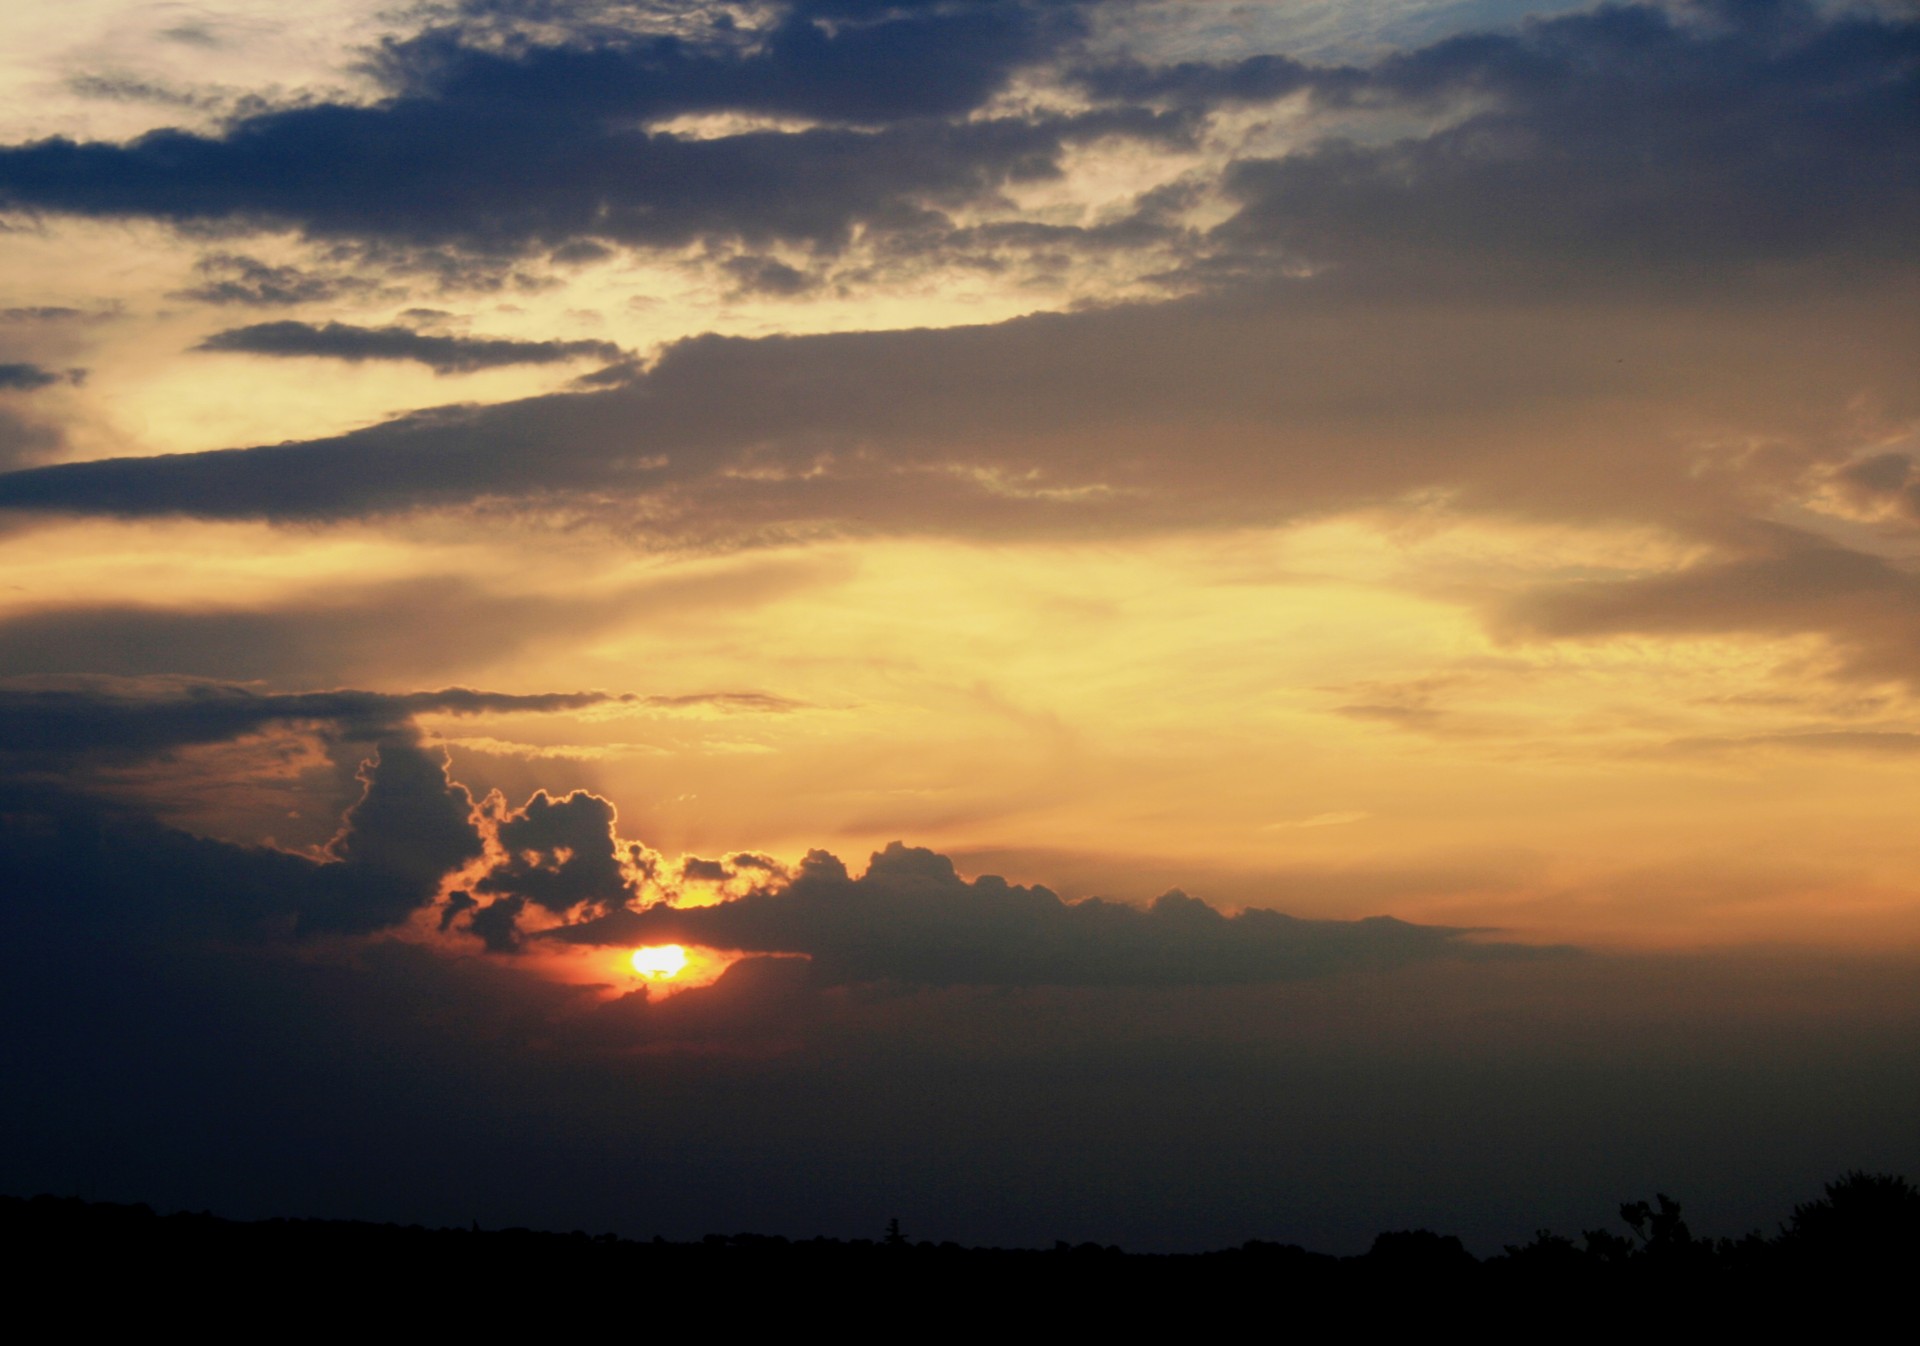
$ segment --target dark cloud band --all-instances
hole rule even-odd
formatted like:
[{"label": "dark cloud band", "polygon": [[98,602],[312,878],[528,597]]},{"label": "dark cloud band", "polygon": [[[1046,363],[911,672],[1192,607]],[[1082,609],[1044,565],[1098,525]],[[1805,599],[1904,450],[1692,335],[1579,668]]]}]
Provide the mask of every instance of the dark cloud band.
[{"label": "dark cloud band", "polygon": [[99,755],[138,757],[185,745],[221,742],[275,723],[326,721],[357,737],[372,739],[398,733],[413,716],[430,713],[473,714],[564,711],[618,699],[595,692],[519,695],[451,688],[438,691],[393,694],[353,691],[269,694],[227,684],[205,683],[112,686],[116,680],[96,680],[94,685],[0,687],[0,757],[50,757],[70,759]]},{"label": "dark cloud band", "polygon": [[442,374],[526,364],[547,364],[589,359],[611,362],[625,354],[615,343],[595,340],[521,340],[433,335],[398,326],[372,328],[334,322],[318,325],[295,321],[279,321],[226,330],[210,336],[195,348],[203,351],[241,353],[280,357],[314,357],[350,361],[408,361],[423,364]]},{"label": "dark cloud band", "polygon": [[893,843],[855,880],[833,855],[813,851],[791,879],[712,906],[627,909],[552,930],[546,937],[573,943],[640,945],[678,942],[760,954],[806,954],[816,977],[827,984],[1164,986],[1242,984],[1316,977],[1356,968],[1389,967],[1445,957],[1531,957],[1567,952],[1461,942],[1470,931],[1377,918],[1358,921],[1309,921],[1254,908],[1230,917],[1181,892],[1170,892],[1145,909],[1095,899],[1068,904],[1045,888],[1011,885],[993,875],[964,881],[946,856]]}]

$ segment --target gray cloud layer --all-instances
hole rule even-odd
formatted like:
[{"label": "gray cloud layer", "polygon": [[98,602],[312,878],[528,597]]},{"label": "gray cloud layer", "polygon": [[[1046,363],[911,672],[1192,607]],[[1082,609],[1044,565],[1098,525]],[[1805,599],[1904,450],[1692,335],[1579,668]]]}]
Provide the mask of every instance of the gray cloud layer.
[{"label": "gray cloud layer", "polygon": [[[1077,6],[1004,3],[877,7],[797,3],[755,44],[717,26],[702,40],[634,36],[588,25],[561,42],[499,37],[457,22],[385,48],[377,63],[393,95],[374,107],[323,105],[247,114],[214,137],[160,130],[124,146],[54,140],[0,150],[0,201],[20,209],[293,225],[317,236],[498,252],[586,240],[672,245],[707,237],[839,247],[859,227],[931,242],[946,226],[941,209],[989,196],[1005,183],[1055,174],[1065,147],[1104,136],[1184,139],[1205,110],[1226,102],[1266,102],[1305,90],[1323,112],[1386,111],[1439,120],[1440,130],[1389,141],[1333,139],[1300,155],[1239,162],[1225,182],[1243,209],[1215,233],[1214,248],[1322,265],[1393,260],[1401,272],[1428,272],[1445,258],[1567,273],[1572,262],[1656,272],[1831,250],[1908,255],[1920,152],[1913,148],[1916,25],[1889,17],[1825,18],[1805,0],[1711,0],[1675,7],[1619,6],[1528,25],[1513,33],[1454,38],[1359,69],[1310,67],[1272,54],[1231,65],[1074,67],[1070,76],[1102,101],[1076,115],[976,116],[1015,71],[1062,58],[1081,30]],[[717,111],[797,116],[808,128],[687,140],[643,129],[658,118]]]},{"label": "gray cloud layer", "polygon": [[400,694],[348,691],[269,693],[229,684],[189,683],[156,688],[103,679],[48,686],[0,687],[0,759],[70,761],[101,756],[131,758],[152,755],[176,747],[225,741],[270,725],[306,721],[329,721],[354,738],[379,739],[402,731],[411,717],[425,713],[471,714],[558,711],[594,705],[614,698],[598,692],[513,695],[459,688]]},{"label": "gray cloud layer", "polygon": [[250,449],[60,465],[0,475],[0,508],[111,514],[321,520],[507,498],[558,506],[611,491],[629,499],[631,527],[661,543],[837,528],[977,533],[1090,531],[1277,518],[1444,488],[1468,505],[1647,519],[1739,507],[1785,480],[1697,471],[1682,449],[1689,434],[1780,441],[1786,471],[1846,448],[1860,389],[1872,388],[1890,418],[1915,412],[1906,354],[1920,345],[1910,279],[1892,274],[1861,288],[1815,274],[1747,299],[1627,297],[1603,304],[1366,298],[1333,289],[1259,289],[1236,301],[1208,299],[937,331],[681,341],[627,385],[488,407],[429,410],[337,438]]},{"label": "gray cloud layer", "polygon": [[[493,407],[432,409],[334,439],[183,456],[59,465],[0,475],[0,508],[316,520],[534,496],[544,508],[623,497],[632,527],[668,544],[855,529],[1068,532],[1265,519],[1434,491],[1493,508],[1645,518],[1753,508],[1815,459],[1843,457],[1864,403],[1893,423],[1918,413],[1909,377],[1920,260],[1920,139],[1911,134],[1920,59],[1920,24],[1853,17],[1829,21],[1782,2],[1609,9],[1431,47],[1363,70],[1313,75],[1322,102],[1436,124],[1396,139],[1330,139],[1283,158],[1239,160],[1225,176],[1232,217],[1189,243],[1178,284],[1219,291],[1182,301],[1028,319],[987,328],[676,343],[626,385]],[[754,134],[678,146],[673,153],[765,153],[816,185],[837,219],[859,194],[801,167],[815,136],[858,138],[843,164],[923,195],[928,164],[955,162],[929,142],[895,163],[886,137],[1005,137],[1015,159],[1055,133],[1037,123],[907,121],[873,129]],[[464,108],[470,61],[497,80],[599,57],[592,48],[483,58],[459,44],[399,80],[421,107]],[[1697,470],[1687,439],[1779,444],[1738,474]],[[693,232],[791,233],[777,194],[755,196],[761,224],[686,223]],[[265,123],[183,151],[182,165],[273,143]],[[1092,85],[1113,98],[1163,98],[1185,69]],[[636,170],[621,179],[660,190],[659,212],[699,211],[666,180]],[[485,186],[563,213],[568,190],[521,190],[490,174]],[[348,183],[337,208],[414,209]],[[629,87],[610,74],[578,96],[601,113]],[[19,176],[39,148],[0,152],[0,184]],[[1117,102],[1084,117],[1163,117],[1153,106]],[[172,179],[102,166],[98,184]],[[435,173],[470,174],[456,156],[434,156]],[[377,120],[393,109],[309,110]],[[555,240],[587,226],[553,222]],[[754,183],[730,168],[714,181]]]},{"label": "gray cloud layer", "polygon": [[[934,206],[976,199],[1010,180],[1051,174],[1064,147],[1098,136],[1177,134],[1179,123],[1125,109],[1065,117],[967,119],[1015,70],[1078,31],[1076,6],[992,2],[878,7],[835,0],[802,0],[750,42],[725,21],[698,37],[648,37],[588,24],[558,43],[499,36],[484,23],[454,21],[382,48],[373,63],[392,95],[372,108],[329,104],[244,114],[213,137],[166,129],[121,146],[56,139],[0,150],[0,201],[16,207],[108,216],[143,215],[181,222],[232,221],[299,227],[311,235],[501,252],[590,238],[668,246],[711,235],[838,246],[857,228],[915,228]],[[802,130],[691,139],[651,131],[648,124],[680,115],[724,111],[790,116],[814,124]]]}]

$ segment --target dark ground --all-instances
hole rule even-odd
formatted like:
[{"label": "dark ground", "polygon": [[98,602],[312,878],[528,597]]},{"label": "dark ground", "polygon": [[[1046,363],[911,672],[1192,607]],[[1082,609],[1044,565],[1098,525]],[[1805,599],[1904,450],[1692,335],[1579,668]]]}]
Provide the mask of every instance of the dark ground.
[{"label": "dark ground", "polygon": [[974,1248],[914,1241],[891,1228],[876,1240],[795,1240],[738,1233],[682,1243],[524,1230],[445,1229],[325,1220],[230,1221],[207,1213],[156,1214],[151,1208],[52,1197],[0,1198],[0,1233],[17,1302],[63,1302],[89,1321],[181,1321],[295,1331],[304,1323],[568,1330],[566,1323],[637,1333],[786,1325],[915,1336],[1028,1323],[1036,1330],[1187,1330],[1247,1315],[1274,1328],[1340,1322],[1404,1325],[1467,1314],[1476,1322],[1582,1337],[1844,1322],[1908,1308],[1920,1265],[1920,1190],[1898,1177],[1854,1173],[1828,1185],[1825,1196],[1796,1207],[1777,1234],[1716,1241],[1694,1237],[1669,1198],[1621,1207],[1621,1232],[1590,1230],[1577,1240],[1547,1234],[1486,1260],[1474,1259],[1455,1238],[1422,1230],[1381,1233],[1367,1254],[1344,1259],[1263,1241],[1200,1255],[1139,1255],[1089,1244],[1038,1249]]}]

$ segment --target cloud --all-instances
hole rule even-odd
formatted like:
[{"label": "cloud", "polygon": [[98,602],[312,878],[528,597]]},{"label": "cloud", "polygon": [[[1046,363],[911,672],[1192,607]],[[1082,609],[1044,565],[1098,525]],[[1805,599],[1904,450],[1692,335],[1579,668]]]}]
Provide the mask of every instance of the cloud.
[{"label": "cloud", "polygon": [[[588,630],[609,619],[611,604],[496,593],[461,578],[435,577],[369,585],[335,586],[284,595],[275,603],[253,606],[175,606],[112,604],[26,609],[0,619],[0,676],[92,674],[132,677],[170,674],[233,681],[260,679],[303,685],[349,683],[396,676],[419,680],[490,667],[559,632]],[[628,593],[619,598],[644,606],[647,595]]]},{"label": "cloud", "polygon": [[[315,104],[240,115],[215,136],[161,129],[121,146],[56,138],[0,150],[0,202],[17,209],[298,228],[310,236],[501,254],[590,240],[668,246],[713,236],[837,247],[856,229],[916,228],[934,207],[982,198],[1009,180],[1052,173],[1065,146],[1111,135],[1168,135],[1178,130],[1158,117],[1123,109],[1082,115],[965,119],[1021,65],[1077,31],[1076,7],[998,3],[887,7],[796,3],[750,43],[719,27],[705,41],[592,28],[555,42],[493,41],[456,22],[384,46],[372,63],[392,94],[376,105]],[[800,119],[802,129],[688,138],[648,128],[693,113],[737,113]]]},{"label": "cloud", "polygon": [[1234,246],[1313,266],[1364,266],[1396,276],[1443,281],[1463,266],[1487,275],[1592,286],[1634,276],[1667,284],[1765,261],[1824,256],[1855,266],[1890,257],[1911,258],[1920,209],[1920,150],[1911,134],[1911,109],[1920,92],[1920,23],[1866,14],[1825,21],[1813,5],[1792,0],[1732,1],[1679,7],[1615,6],[1524,26],[1513,34],[1459,36],[1379,63],[1362,82],[1340,77],[1331,96],[1344,103],[1469,108],[1434,131],[1376,143],[1335,138],[1303,154],[1237,163],[1225,182],[1241,211],[1217,232]]},{"label": "cloud", "polygon": [[[1920,153],[1908,131],[1920,23],[1814,13],[1786,3],[1689,9],[1613,8],[1434,45],[1317,89],[1317,117],[1375,117],[1371,139],[1327,134],[1286,157],[1240,159],[1219,184],[1234,212],[1210,231],[1144,216],[1126,227],[1186,236],[1185,298],[942,330],[683,340],[574,392],[489,407],[438,407],[334,438],[195,454],[60,464],[0,475],[0,509],[317,521],[454,506],[585,514],[658,546],[727,546],[840,532],[1071,536],[1278,520],[1422,497],[1465,509],[1691,528],[1726,512],[1764,512],[1805,491],[1805,474],[1920,416],[1909,373],[1920,228]],[[395,191],[325,174],[328,227],[428,244],[474,228],[556,244],[586,232],[682,240],[713,233],[839,239],[856,213],[937,252],[961,234],[1045,230],[1060,247],[1086,247],[1096,231],[1018,220],[949,229],[926,214],[931,173],[955,172],[986,192],[1007,173],[1046,173],[1066,123],[986,117],[748,132],[700,140],[621,130],[691,172],[592,159],[550,183],[514,181],[515,154],[575,143],[536,117],[563,67],[579,77],[553,117],[634,97],[624,61],[746,61],[655,46],[475,49],[446,35],[397,52],[391,105],[287,111],[178,148],[175,166],[260,154],[342,117],[359,130],[319,140],[367,154],[406,119],[526,106],[528,121],[475,168],[457,136]],[[1163,117],[1124,79],[1108,91],[1123,104],[1071,115],[1077,135]],[[232,193],[293,192],[298,154],[236,178]],[[1704,459],[1713,446],[1767,444],[1767,453]],[[1198,67],[1141,68],[1177,82],[1199,80]],[[100,181],[159,182],[123,165]],[[218,192],[193,194],[194,209],[225,210]],[[749,251],[738,279],[767,281]]]},{"label": "cloud", "polygon": [[[553,801],[540,794],[520,813],[482,819],[467,788],[449,778],[445,752],[423,743],[412,718],[421,714],[539,713],[577,709],[613,699],[598,693],[509,695],[460,689],[394,694],[349,691],[277,694],[208,681],[92,679],[40,686],[0,685],[0,878],[23,903],[83,900],[113,919],[157,935],[219,932],[256,937],[369,933],[397,926],[437,897],[444,877],[481,857],[489,834],[512,848],[498,868],[499,877],[550,901],[565,887],[618,901],[619,882],[607,893],[589,847],[596,807],[605,808],[606,842],[610,839],[611,809],[586,794]],[[166,759],[179,750],[297,726],[320,726],[331,752],[343,752],[357,790],[332,837],[312,854],[233,844],[167,827],[95,769]]]},{"label": "cloud", "polygon": [[[826,128],[692,140],[638,130],[465,123],[434,104],[393,109],[329,108],[276,113],[218,140],[173,131],[155,132],[122,148],[52,141],[0,151],[0,202],[14,207],[108,216],[153,216],[181,224],[227,222],[298,227],[313,237],[384,241],[419,248],[447,245],[487,254],[559,246],[581,238],[668,248],[709,237],[840,247],[858,226],[891,231],[938,222],[929,210],[980,199],[1014,178],[1051,175],[1065,147],[1113,135],[1167,136],[1179,129],[1150,115],[1115,112],[1024,121],[912,122],[878,131]],[[397,141],[390,158],[371,157],[370,147]]]},{"label": "cloud", "polygon": [[401,326],[372,328],[334,322],[318,325],[295,321],[279,321],[220,331],[200,343],[195,350],[287,357],[318,357],[351,361],[411,361],[427,365],[440,375],[513,365],[558,363],[583,359],[618,360],[625,353],[614,343],[597,340],[526,340],[429,335]]},{"label": "cloud", "polygon": [[183,88],[134,76],[89,73],[70,76],[65,82],[67,89],[81,98],[117,102],[151,103],[189,109],[209,109],[218,107],[228,100],[223,95],[203,90]]},{"label": "cloud", "polygon": [[30,465],[56,455],[64,442],[64,436],[55,428],[20,416],[7,409],[0,408],[0,472]]},{"label": "cloud", "polygon": [[0,391],[32,391],[64,381],[65,375],[31,363],[0,363]]},{"label": "cloud", "polygon": [[1912,523],[1920,523],[1920,477],[1911,454],[1884,451],[1850,463],[1834,475],[1834,482],[1851,504],[1875,514],[1889,514]]},{"label": "cloud", "polygon": [[1785,528],[1767,528],[1748,535],[1746,543],[1671,573],[1540,586],[1503,603],[1495,612],[1496,628],[1515,638],[1596,639],[1622,635],[1699,636],[1734,634],[1785,636],[1808,632],[1827,636],[1839,653],[1842,673],[1861,679],[1899,678],[1920,684],[1920,577],[1888,560]]},{"label": "cloud", "polygon": [[734,280],[737,293],[742,295],[789,298],[805,294],[817,287],[817,279],[794,267],[772,258],[756,256],[739,256],[724,262],[721,269]]},{"label": "cloud", "polygon": [[1685,0],[1670,4],[1610,4],[1497,32],[1464,33],[1360,66],[1314,66],[1278,54],[1154,65],[1130,57],[1070,68],[1068,78],[1098,100],[1203,111],[1303,97],[1305,145],[1279,156],[1247,156],[1230,165],[1221,184],[1239,210],[1211,233],[1194,274],[1227,277],[1255,268],[1365,269],[1392,286],[1693,284],[1764,261],[1823,257],[1851,267],[1911,256],[1920,203],[1920,154],[1910,133],[1912,104],[1920,91],[1920,26],[1909,7],[1841,8],[1800,0]]},{"label": "cloud", "polygon": [[739,691],[716,692],[649,696],[640,699],[644,704],[664,709],[690,709],[709,708],[764,713],[784,713],[804,708],[806,703],[770,693]]},{"label": "cloud", "polygon": [[[704,573],[667,575],[608,591],[563,595],[498,591],[465,576],[429,576],[379,583],[305,586],[261,603],[224,605],[97,604],[27,608],[0,618],[0,678],[44,675],[185,676],[232,682],[259,680],[282,686],[351,685],[394,679],[416,683],[489,669],[563,635],[581,636],[624,620],[672,618],[689,612],[751,608],[842,578],[845,569],[831,561],[789,557],[759,559]],[[648,696],[653,706],[770,712],[795,709],[797,703],[769,691],[727,688]]]},{"label": "cloud", "polygon": [[177,292],[177,296],[208,304],[262,307],[282,307],[376,293],[383,288],[380,283],[361,276],[323,273],[287,264],[271,264],[244,254],[217,251],[199,259],[195,268],[203,282]]},{"label": "cloud", "polygon": [[620,847],[615,834],[616,814],[612,803],[581,789],[556,799],[539,790],[523,808],[498,818],[494,833],[504,857],[477,882],[474,890],[531,902],[552,913],[564,913],[586,905],[609,909],[621,908],[636,895],[632,882],[621,863]]},{"label": "cloud", "polygon": [[[385,44],[369,62],[390,96],[375,105],[322,104],[249,112],[212,136],[162,129],[121,146],[56,139],[0,149],[0,200],[17,209],[297,228],[312,237],[493,255],[600,242],[672,247],[704,239],[839,249],[858,231],[937,251],[951,206],[995,200],[1003,186],[1058,174],[1065,149],[1114,135],[1189,147],[1209,112],[1307,93],[1313,115],[1300,151],[1239,159],[1218,185],[1238,210],[1208,234],[1186,282],[1224,281],[1246,271],[1362,266],[1429,283],[1563,282],[1633,275],[1666,283],[1771,259],[1908,257],[1920,204],[1920,155],[1909,133],[1920,25],[1894,11],[1830,11],[1802,0],[1705,0],[1693,4],[1612,6],[1391,54],[1366,67],[1313,66],[1273,52],[1230,63],[1081,60],[1082,6],[1011,3],[888,6],[794,3],[753,31],[724,24],[642,34],[576,11],[503,28],[483,9]],[[990,100],[1021,70],[1055,73],[1095,102],[1082,111],[989,115]],[[792,294],[807,278],[788,263],[749,258],[738,267],[743,289]],[[718,135],[675,135],[675,117],[739,118]]]},{"label": "cloud", "polygon": [[436,896],[442,877],[482,853],[482,839],[473,817],[474,803],[466,788],[448,778],[444,752],[425,750],[405,736],[389,736],[380,742],[376,759],[359,774],[365,791],[345,814],[342,828],[327,850],[334,863],[314,870],[314,890],[298,913],[297,932],[367,933],[397,925]]},{"label": "cloud", "polygon": [[0,761],[69,763],[83,759],[135,759],[188,745],[222,742],[274,724],[325,721],[352,739],[390,739],[412,716],[426,713],[469,714],[541,712],[577,709],[619,699],[603,693],[500,694],[461,688],[393,694],[358,691],[275,693],[229,684],[181,679],[134,680],[97,678],[0,686]]},{"label": "cloud", "polygon": [[1920,753],[1920,734],[1909,731],[1807,729],[1774,733],[1738,736],[1698,736],[1673,740],[1663,746],[1663,751],[1683,755],[1711,756],[1734,752],[1775,749],[1796,752],[1839,753],[1888,758],[1906,758]]},{"label": "cloud", "polygon": [[1439,958],[1540,956],[1542,950],[1460,941],[1468,931],[1375,917],[1359,921],[1308,921],[1257,908],[1228,916],[1176,889],[1144,909],[1094,898],[1069,904],[1045,888],[1011,885],[992,875],[964,881],[946,856],[896,843],[873,857],[865,874],[854,880],[836,857],[814,850],[789,880],[711,906],[679,908],[664,904],[613,913],[546,931],[544,937],[572,943],[639,945],[677,942],[749,953],[806,954],[823,984],[1152,986],[1240,984],[1321,976],[1356,968],[1394,967]]},{"label": "cloud", "polygon": [[595,15],[551,12],[542,18],[573,22],[574,32],[558,43],[540,40],[523,27],[503,41],[488,20],[504,16],[504,6],[470,6],[462,18],[384,45],[375,68],[401,95],[428,96],[460,108],[506,107],[524,115],[567,119],[598,114],[662,120],[689,112],[742,111],[866,125],[971,112],[1004,85],[1008,75],[1082,33],[1081,4],[999,0],[881,3],[865,0],[799,0],[776,9],[758,9],[765,26],[745,31],[730,22],[703,24],[697,11],[682,32],[671,35],[636,34],[593,22]]},{"label": "cloud", "polygon": [[468,792],[446,778],[444,754],[421,746],[407,730],[382,737],[358,776],[363,789],[322,858],[204,838],[164,825],[138,810],[18,775],[0,774],[0,880],[19,911],[43,905],[78,905],[103,936],[123,945],[159,940],[221,936],[255,939],[317,934],[364,934],[395,926],[436,897],[443,874],[481,851]]},{"label": "cloud", "polygon": [[1367,73],[1348,67],[1318,67],[1282,55],[1268,53],[1226,63],[1187,61],[1154,65],[1130,58],[1079,67],[1068,72],[1073,83],[1098,99],[1130,103],[1158,102],[1208,109],[1244,103],[1269,103],[1306,90],[1324,95],[1366,87]]},{"label": "cloud", "polygon": [[491,500],[546,510],[616,498],[622,527],[668,545],[849,531],[1067,535],[1279,519],[1442,491],[1457,505],[1592,519],[1672,520],[1722,511],[1794,481],[1694,469],[1692,442],[1778,442],[1781,455],[1753,459],[1747,473],[1850,450],[1864,389],[1894,418],[1920,412],[1905,373],[1916,335],[1910,283],[1892,275],[1865,289],[1781,278],[1765,295],[1579,304],[1362,295],[1340,280],[1258,284],[1235,296],[1026,318],[991,326],[752,339],[705,336],[669,345],[650,368],[617,385],[490,406],[434,408],[334,438],[196,454],[62,464],[0,476],[0,509],[321,521]]},{"label": "cloud", "polygon": [[69,306],[51,305],[17,306],[0,309],[0,320],[11,322],[58,322],[84,318],[90,315],[83,310]]},{"label": "cloud", "polygon": [[[820,984],[1153,985],[1231,984],[1320,976],[1355,967],[1391,967],[1438,958],[1519,956],[1539,952],[1461,941],[1468,931],[1375,918],[1358,922],[1304,921],[1257,909],[1229,916],[1175,891],[1145,909],[1096,899],[1068,904],[1046,889],[1014,886],[992,876],[962,881],[947,857],[894,843],[856,880],[829,854],[816,850],[791,874],[772,858],[744,851],[717,862],[689,856],[671,868],[642,844],[618,837],[614,805],[591,792],[535,793],[517,810],[493,795],[482,808],[450,774],[443,751],[422,743],[411,717],[423,713],[519,713],[573,709],[607,700],[599,694],[506,695],[460,690],[387,695],[359,692],[264,694],[221,684],[124,684],[98,678],[88,685],[0,688],[0,857],[29,902],[82,891],[106,911],[144,903],[141,928],[247,935],[367,934],[397,926],[435,900],[452,874],[466,872],[466,887],[447,899],[440,925],[468,930],[493,952],[518,952],[530,938],[593,944],[689,943],[749,953],[808,955]],[[310,855],[212,840],[161,824],[133,799],[87,792],[90,768],[156,759],[191,745],[231,741],[272,727],[320,724],[358,761],[357,792],[332,838]],[[677,908],[668,900],[674,880],[731,887],[716,906]]]}]

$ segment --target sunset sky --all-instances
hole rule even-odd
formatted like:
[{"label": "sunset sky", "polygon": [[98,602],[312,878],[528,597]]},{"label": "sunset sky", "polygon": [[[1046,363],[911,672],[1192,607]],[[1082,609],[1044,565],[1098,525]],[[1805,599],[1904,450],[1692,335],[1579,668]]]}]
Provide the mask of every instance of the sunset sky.
[{"label": "sunset sky", "polygon": [[[1352,1252],[1380,1227],[1444,1227],[1480,1252],[1671,1190],[1709,1233],[1742,1233],[1849,1167],[1920,1172],[1920,10],[1904,0],[1695,0],[1599,6],[1514,0],[315,0],[68,0],[0,17],[0,900],[5,906],[0,1186],[200,1209],[697,1235],[710,1229],[875,1235],[896,1214],[913,1237],[1198,1249],[1265,1237]],[[637,973],[635,948],[686,948],[677,976]]]}]

